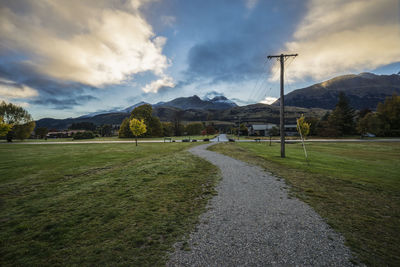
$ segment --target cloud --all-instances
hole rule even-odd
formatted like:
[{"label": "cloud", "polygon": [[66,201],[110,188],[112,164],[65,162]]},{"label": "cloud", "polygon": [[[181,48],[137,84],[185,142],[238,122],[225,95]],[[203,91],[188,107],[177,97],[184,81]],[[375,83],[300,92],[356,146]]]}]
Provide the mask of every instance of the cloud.
[{"label": "cloud", "polygon": [[167,26],[172,27],[176,22],[176,17],[172,16],[162,16],[161,19],[162,23]]},{"label": "cloud", "polygon": [[92,100],[97,100],[97,98],[90,95],[79,95],[81,96],[69,97],[51,97],[44,99],[38,99],[32,102],[32,103],[36,105],[49,106],[55,109],[69,109],[73,107]]},{"label": "cloud", "polygon": [[251,9],[253,9],[256,5],[258,1],[259,0],[245,0],[245,2],[246,8]]},{"label": "cloud", "polygon": [[279,99],[274,97],[269,97],[269,96],[267,97],[261,101],[259,103],[271,105],[273,103],[277,100]]},{"label": "cloud", "polygon": [[165,89],[167,87],[172,88],[175,86],[174,82],[172,78],[167,76],[165,76],[160,79],[154,81],[142,88],[142,90],[146,93],[157,93],[161,88]]},{"label": "cloud", "polygon": [[5,79],[0,78],[0,96],[1,96],[7,99],[15,99],[26,98],[30,98],[38,96],[38,92],[34,89],[28,86],[21,84],[16,83]]},{"label": "cloud", "polygon": [[[342,0],[325,1],[321,0],[310,0],[308,7],[308,11],[294,33],[292,41],[286,43],[286,51],[292,53],[298,53],[299,55],[287,70],[287,80],[301,80],[307,78],[322,80],[342,73],[357,72],[370,69],[371,70],[384,65],[400,61],[400,49],[399,2],[395,0],[384,0],[380,1],[370,0],[356,0],[352,1]],[[273,80],[278,79],[279,72],[277,72]]]},{"label": "cloud", "polygon": [[54,2],[50,0],[38,1],[16,1],[4,2],[0,12],[0,54],[17,53],[21,57],[20,62],[30,66],[40,73],[50,78],[60,80],[80,83],[98,87],[104,85],[121,83],[134,74],[150,71],[161,77],[165,76],[164,72],[170,63],[166,56],[161,52],[167,39],[155,36],[151,27],[141,15],[139,8],[144,1],[135,0],[131,1],[89,1],[67,0]]}]

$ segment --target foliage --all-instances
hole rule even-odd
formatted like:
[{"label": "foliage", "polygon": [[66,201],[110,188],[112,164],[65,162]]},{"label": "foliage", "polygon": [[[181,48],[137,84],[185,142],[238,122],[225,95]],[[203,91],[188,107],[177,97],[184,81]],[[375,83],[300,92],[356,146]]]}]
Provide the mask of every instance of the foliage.
[{"label": "foliage", "polygon": [[74,130],[82,130],[95,131],[96,129],[96,125],[94,123],[90,122],[79,122],[75,123],[72,123],[69,129]]},{"label": "foliage", "polygon": [[108,137],[112,136],[112,126],[109,124],[105,124],[100,127],[100,133],[102,137]]},{"label": "foliage", "polygon": [[301,117],[296,120],[297,122],[297,130],[303,138],[306,138],[310,131],[310,123],[307,123],[303,114],[302,113]]},{"label": "foliage", "polygon": [[184,127],[182,123],[181,124],[181,119],[183,115],[183,111],[181,110],[174,112],[172,124],[173,125],[174,133],[175,136],[179,136],[183,135],[184,131]]},{"label": "foliage", "polygon": [[206,127],[206,131],[207,135],[214,135],[216,133],[216,129],[213,127],[215,126],[209,125]]},{"label": "foliage", "polygon": [[158,137],[163,135],[163,131],[161,123],[158,117],[152,115],[152,106],[148,104],[146,104],[135,108],[131,113],[130,118],[131,121],[134,117],[136,119],[143,120],[147,128],[145,135],[146,136]]},{"label": "foliage", "polygon": [[[2,117],[4,123],[8,125],[12,125],[12,129],[7,132],[6,137],[10,143],[15,136],[19,139],[24,139],[29,137],[35,126],[35,124],[32,120],[31,115],[23,108],[18,106],[11,103],[6,104],[3,100],[0,104],[0,117]],[[28,133],[29,129],[31,131]],[[33,129],[32,127],[33,124]]]},{"label": "foliage", "polygon": [[319,119],[315,117],[306,117],[304,121],[308,123],[310,127],[309,131],[309,135],[312,136],[313,136],[317,135],[317,131],[318,127]]},{"label": "foliage", "polygon": [[180,240],[194,229],[199,216],[204,210],[208,200],[213,196],[215,184],[218,178],[217,168],[210,163],[192,155],[184,150],[194,145],[190,143],[173,143],[163,146],[155,143],[142,145],[133,150],[133,144],[27,145],[0,145],[0,246],[2,266],[164,266],[174,243]]},{"label": "foliage", "polygon": [[359,120],[357,127],[357,131],[362,135],[366,134],[367,133],[371,133],[377,136],[383,136],[384,134],[384,124],[379,115],[380,114],[369,112],[371,113],[367,113],[364,117]]},{"label": "foliage", "polygon": [[132,138],[134,137],[130,129],[129,123],[130,125],[130,120],[129,118],[125,118],[121,124],[120,127],[118,134],[119,138]]},{"label": "foliage", "polygon": [[202,123],[188,123],[190,124],[186,125],[185,130],[188,135],[199,135],[203,129],[204,128]]},{"label": "foliage", "polygon": [[49,132],[47,127],[38,127],[37,129],[36,127],[35,134],[35,135],[41,138],[41,139],[45,138],[48,132]]},{"label": "foliage", "polygon": [[136,147],[137,145],[137,137],[147,132],[146,126],[143,119],[139,120],[134,118],[130,120],[130,122],[129,126],[132,133],[135,137],[136,141]]},{"label": "foliage", "polygon": [[12,124],[5,123],[3,117],[0,117],[0,137],[5,136],[12,128]]},{"label": "foliage", "polygon": [[91,131],[86,131],[84,132],[78,132],[74,134],[73,135],[73,139],[79,140],[80,139],[91,139],[95,138],[95,134]]},{"label": "foliage", "polygon": [[169,137],[174,135],[174,129],[172,123],[168,122],[162,122],[163,136],[168,137]]},{"label": "foliage", "polygon": [[36,125],[34,121],[29,122],[24,124],[18,124],[13,126],[12,130],[14,135],[13,137],[18,138],[16,139],[23,140],[29,138]]},{"label": "foliage", "polygon": [[279,129],[275,126],[273,126],[269,131],[269,135],[272,136],[278,136],[279,134]]},{"label": "foliage", "polygon": [[248,129],[243,122],[240,126],[240,134],[243,135],[248,135]]},{"label": "foliage", "polygon": [[144,120],[139,120],[134,118],[130,120],[130,125],[129,123],[130,129],[132,133],[135,137],[139,136],[147,132],[146,126],[144,122]]},{"label": "foliage", "polygon": [[383,123],[384,130],[384,134],[387,136],[400,136],[400,96],[398,96],[394,94],[392,97],[388,97],[386,98],[384,103],[379,103],[377,108],[377,112],[379,115]]},{"label": "foliage", "polygon": [[33,120],[31,116],[26,110],[19,106],[9,103],[7,104],[6,102],[2,101],[0,104],[0,117],[2,117],[4,122],[7,124],[11,124],[15,125],[20,124],[24,124],[29,122]]},{"label": "foliage", "polygon": [[339,99],[336,107],[331,114],[328,119],[328,127],[330,128],[332,134],[336,136],[350,135],[355,133],[355,120],[354,122],[355,114],[355,110],[349,106],[348,100],[344,93],[345,92],[339,92]]}]

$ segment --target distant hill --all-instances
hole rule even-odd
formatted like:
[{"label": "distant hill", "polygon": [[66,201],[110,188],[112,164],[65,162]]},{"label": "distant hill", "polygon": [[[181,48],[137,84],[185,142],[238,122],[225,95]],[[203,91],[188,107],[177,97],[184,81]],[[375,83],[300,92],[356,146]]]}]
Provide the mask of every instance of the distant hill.
[{"label": "distant hill", "polygon": [[[232,123],[237,122],[240,116],[241,123],[265,123],[267,122],[279,124],[279,107],[263,104],[252,104],[254,105],[242,106],[238,106],[223,110],[212,109],[208,110],[202,109],[187,109],[185,110],[178,108],[166,106],[161,106],[153,108],[153,114],[160,118],[161,121],[171,121],[178,116],[182,122],[195,121],[215,121]],[[108,124],[120,124],[124,118],[129,117],[130,113],[111,113],[107,114],[100,114],[93,117],[83,118],[54,119],[46,118],[36,121],[37,127],[46,127],[50,129],[67,129],[72,123],[81,122],[91,122],[97,125]],[[322,117],[326,112],[326,110],[320,109],[311,109],[295,107],[287,107],[285,111],[286,123],[295,123],[297,118],[303,113],[306,117]]]},{"label": "distant hill", "polygon": [[155,107],[171,107],[178,108],[183,110],[194,109],[210,110],[211,109],[219,110],[223,110],[238,106],[237,104],[223,96],[222,95],[214,97],[213,99],[201,99],[196,95],[189,97],[183,97],[177,98],[168,102],[160,102],[152,106]]},{"label": "distant hill", "polygon": [[[339,92],[343,91],[349,99],[351,106],[356,109],[368,108],[372,110],[376,109],[378,103],[384,101],[387,96],[390,96],[394,93],[400,95],[400,74],[384,75],[377,75],[370,73],[362,73],[357,75],[345,75],[337,77],[321,83],[316,84],[306,88],[296,90],[291,92],[285,96],[285,106],[292,106],[308,108],[334,109],[338,99]],[[279,106],[279,99],[272,105]]]}]

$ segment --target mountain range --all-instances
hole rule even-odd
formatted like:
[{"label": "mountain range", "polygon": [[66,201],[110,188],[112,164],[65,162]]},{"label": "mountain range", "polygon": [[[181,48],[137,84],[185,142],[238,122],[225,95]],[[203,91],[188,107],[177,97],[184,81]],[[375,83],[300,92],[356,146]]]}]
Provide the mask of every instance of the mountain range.
[{"label": "mountain range", "polygon": [[[202,99],[196,95],[189,97],[180,97],[167,102],[160,102],[153,104],[153,108],[164,107],[169,107],[176,108],[184,110],[192,109],[213,110],[222,110],[232,108],[238,105],[234,102],[221,95],[215,96],[214,98],[210,99],[206,97]],[[141,102],[123,109],[116,109],[106,110],[90,113],[86,115],[81,116],[78,118],[90,118],[99,115],[103,114],[116,113],[129,113],[135,108],[142,105],[150,103],[142,101]]]},{"label": "mountain range", "polygon": [[[302,115],[313,117],[320,117],[328,110],[333,109],[337,103],[339,92],[344,91],[349,100],[351,106],[356,109],[368,108],[372,110],[376,109],[377,104],[395,93],[400,95],[400,74],[386,75],[377,75],[370,73],[363,73],[356,75],[344,75],[304,88],[293,91],[285,96],[285,109],[286,123],[295,123],[295,119]],[[220,95],[211,99],[207,98],[202,99],[196,95],[189,97],[180,97],[167,102],[160,102],[152,105],[154,115],[158,116],[161,121],[170,121],[178,116],[183,121],[216,121],[222,123],[235,123],[240,117],[243,122],[265,123],[266,122],[279,123],[279,99],[271,105],[261,104],[255,104],[244,106],[239,106],[224,96]],[[127,117],[134,108],[147,103],[141,102],[126,108],[95,112],[77,118],[61,119],[44,118],[36,122],[38,127],[46,127],[50,129],[65,129],[73,123],[87,121],[98,125],[105,124],[119,124]]]},{"label": "mountain range", "polygon": [[[338,100],[339,92],[343,91],[348,99],[351,106],[356,109],[360,110],[366,108],[373,110],[375,110],[379,102],[383,102],[385,98],[394,94],[400,95],[400,71],[398,74],[386,75],[378,75],[371,73],[363,73],[356,75],[355,74],[339,76],[334,78],[308,87],[292,91],[285,96],[285,106],[292,106],[308,108],[313,108],[334,109]],[[279,99],[272,104],[279,107]]]}]

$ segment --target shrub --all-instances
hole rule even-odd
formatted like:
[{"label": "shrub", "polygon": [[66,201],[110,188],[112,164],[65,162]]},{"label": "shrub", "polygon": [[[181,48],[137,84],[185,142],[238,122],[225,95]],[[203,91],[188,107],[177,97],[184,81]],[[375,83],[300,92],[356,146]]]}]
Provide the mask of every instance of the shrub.
[{"label": "shrub", "polygon": [[95,136],[93,132],[89,131],[84,131],[86,132],[78,132],[73,135],[73,139],[77,140],[78,139],[91,139],[95,138]]}]

